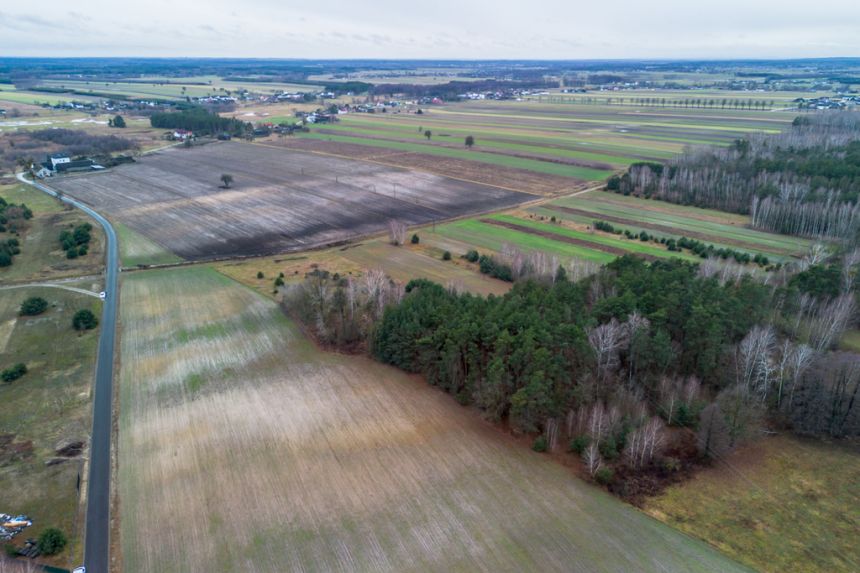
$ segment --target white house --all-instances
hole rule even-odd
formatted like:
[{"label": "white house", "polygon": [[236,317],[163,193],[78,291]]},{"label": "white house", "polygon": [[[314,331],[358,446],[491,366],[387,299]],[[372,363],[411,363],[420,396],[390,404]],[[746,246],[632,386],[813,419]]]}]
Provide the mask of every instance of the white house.
[{"label": "white house", "polygon": [[48,160],[50,163],[52,170],[56,171],[58,165],[63,164],[70,163],[71,161],[70,157],[66,154],[62,153],[55,153],[48,156]]}]

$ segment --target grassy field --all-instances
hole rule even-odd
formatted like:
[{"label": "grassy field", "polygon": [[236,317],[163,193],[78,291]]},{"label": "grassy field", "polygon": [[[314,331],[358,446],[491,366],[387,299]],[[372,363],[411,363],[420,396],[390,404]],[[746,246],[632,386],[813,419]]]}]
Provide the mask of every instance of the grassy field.
[{"label": "grassy field", "polygon": [[180,257],[172,253],[161,246],[118,221],[114,221],[112,224],[117,234],[121,264],[126,267],[131,267],[141,265],[152,265],[176,263],[183,261]]},{"label": "grassy field", "polygon": [[613,571],[743,571],[701,542],[688,538],[574,478],[566,468],[528,450],[420,380],[363,358],[323,353],[314,348],[272,302],[211,269],[198,267],[133,273],[123,277],[119,444],[119,483],[123,569],[129,571],[245,570],[500,571],[544,570]]},{"label": "grassy field", "polygon": [[[0,369],[19,362],[27,364],[28,373],[12,383],[0,383],[0,435],[13,435],[13,445],[31,443],[30,454],[22,459],[11,459],[0,445],[0,512],[15,514],[24,513],[33,519],[34,525],[14,540],[20,545],[26,538],[35,537],[45,528],[55,526],[63,530],[70,539],[70,545],[64,553],[51,560],[55,565],[70,566],[80,561],[82,556],[81,531],[82,523],[79,511],[77,486],[79,473],[84,467],[82,457],[69,459],[60,464],[47,466],[45,462],[55,457],[58,444],[68,440],[88,441],[91,420],[90,393],[99,329],[79,335],[71,326],[72,316],[78,309],[89,308],[98,313],[98,300],[61,289],[37,288],[0,290]],[[44,314],[34,317],[19,317],[18,308],[27,296],[40,296],[49,301],[50,307]]]},{"label": "grassy field", "polygon": [[860,529],[860,450],[783,436],[763,439],[729,456],[726,463],[702,472],[688,482],[671,488],[662,495],[646,502],[646,512],[681,530],[704,538],[730,555],[763,572],[803,571],[810,573],[825,573],[860,570],[860,546],[857,542],[857,533]]},{"label": "grassy field", "polygon": [[[445,249],[430,244],[391,246],[386,239],[370,239],[360,243],[319,251],[310,251],[302,254],[267,257],[244,261],[219,263],[215,266],[219,271],[252,288],[261,294],[271,298],[277,298],[274,288],[274,280],[282,272],[287,283],[302,281],[306,273],[318,268],[343,275],[359,276],[369,269],[380,268],[392,279],[404,283],[416,278],[425,278],[443,285],[452,284],[473,293],[486,295],[507,293],[511,284],[482,275],[466,262],[455,255],[450,262],[440,260]],[[425,230],[418,230],[420,236],[426,236]],[[257,272],[263,272],[264,278],[257,278]]]},{"label": "grassy field", "polygon": [[[15,256],[11,266],[0,269],[0,282],[12,281],[17,282],[36,281],[74,276],[82,276],[100,273],[103,265],[104,237],[101,228],[85,215],[75,210],[66,210],[60,203],[43,193],[28,186],[18,184],[9,186],[0,186],[0,197],[18,204],[22,202],[32,209],[34,216],[26,223],[26,230],[19,235],[21,253]],[[91,232],[92,237],[88,254],[74,259],[68,259],[58,240],[59,234],[64,230],[86,222],[94,226]],[[0,240],[9,237],[11,233],[0,233]]]}]

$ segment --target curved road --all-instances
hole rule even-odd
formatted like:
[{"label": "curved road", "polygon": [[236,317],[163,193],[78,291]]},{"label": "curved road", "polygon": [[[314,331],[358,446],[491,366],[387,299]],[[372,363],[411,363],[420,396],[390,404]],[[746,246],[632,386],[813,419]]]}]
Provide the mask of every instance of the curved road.
[{"label": "curved road", "polygon": [[0,290],[6,290],[20,288],[56,288],[65,290],[94,297],[99,298],[99,294],[95,292],[80,288],[72,287],[60,284],[50,283],[27,283],[25,284],[21,284],[5,286],[0,286]]},{"label": "curved road", "polygon": [[106,257],[105,290],[106,294],[101,321],[102,328],[99,340],[94,389],[93,422],[90,450],[85,537],[84,563],[88,573],[107,573],[109,569],[111,449],[113,370],[118,292],[119,261],[116,234],[109,221],[85,204],[64,195],[60,196],[54,191],[40,183],[27,180],[22,173],[17,175],[19,180],[83,211],[96,220],[104,228],[107,244]]}]

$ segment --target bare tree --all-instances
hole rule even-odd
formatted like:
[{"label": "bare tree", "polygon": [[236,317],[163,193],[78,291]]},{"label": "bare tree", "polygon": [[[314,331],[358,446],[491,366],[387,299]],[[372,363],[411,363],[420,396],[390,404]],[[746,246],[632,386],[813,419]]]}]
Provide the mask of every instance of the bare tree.
[{"label": "bare tree", "polygon": [[662,450],[665,445],[665,426],[662,420],[656,416],[649,419],[646,423],[632,431],[629,435],[625,446],[624,455],[629,465],[635,468],[640,468],[651,462]]},{"label": "bare tree", "polygon": [[407,225],[402,221],[391,219],[388,223],[389,240],[391,244],[396,246],[404,244],[407,231]]},{"label": "bare tree", "polygon": [[603,464],[598,445],[593,442],[584,449],[582,456],[585,466],[591,476],[594,476],[601,468]]},{"label": "bare tree", "polygon": [[739,345],[738,350],[738,382],[749,393],[757,393],[764,403],[768,395],[771,385],[774,381],[774,373],[773,356],[776,338],[774,330],[770,325],[753,327]]},{"label": "bare tree", "polygon": [[624,346],[626,342],[626,329],[614,318],[609,322],[587,330],[588,340],[596,359],[596,373],[598,393],[612,375],[619,364],[619,352]]},{"label": "bare tree", "polygon": [[809,344],[814,350],[821,352],[831,348],[836,344],[841,336],[848,327],[855,311],[854,297],[852,293],[847,293],[839,296],[831,301],[819,304],[810,320]]}]

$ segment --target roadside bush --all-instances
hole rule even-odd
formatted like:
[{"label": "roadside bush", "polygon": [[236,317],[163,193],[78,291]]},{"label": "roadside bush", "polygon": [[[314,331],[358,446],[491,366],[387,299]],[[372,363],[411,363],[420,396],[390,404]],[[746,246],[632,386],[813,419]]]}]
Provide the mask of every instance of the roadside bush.
[{"label": "roadside bush", "polygon": [[544,435],[539,435],[534,441],[532,445],[532,449],[533,451],[542,453],[547,451],[548,447],[547,441]]},{"label": "roadside bush", "polygon": [[445,261],[450,261],[452,257],[450,251],[445,251],[442,256],[442,260]]},{"label": "roadside bush", "polygon": [[38,297],[31,297],[23,301],[20,308],[19,314],[26,316],[34,316],[43,313],[48,307],[48,303],[44,298]]},{"label": "roadside bush", "polygon": [[614,476],[614,473],[612,469],[608,467],[602,467],[596,471],[594,477],[598,484],[604,485],[608,485],[612,480]]},{"label": "roadside bush", "polygon": [[411,243],[414,244],[419,244],[420,240],[419,236],[417,234],[413,234],[411,238]]},{"label": "roadside bush", "polygon": [[98,319],[92,311],[88,309],[83,309],[76,312],[73,318],[72,324],[75,330],[81,331],[95,328],[98,324]]},{"label": "roadside bush", "polygon": [[21,363],[16,364],[3,370],[0,374],[0,378],[4,382],[12,382],[22,377],[27,372],[27,368],[25,364]]},{"label": "roadside bush", "polygon": [[48,528],[42,532],[37,541],[37,547],[43,555],[53,555],[62,551],[67,546],[67,539],[64,533],[60,530],[56,528]]}]

